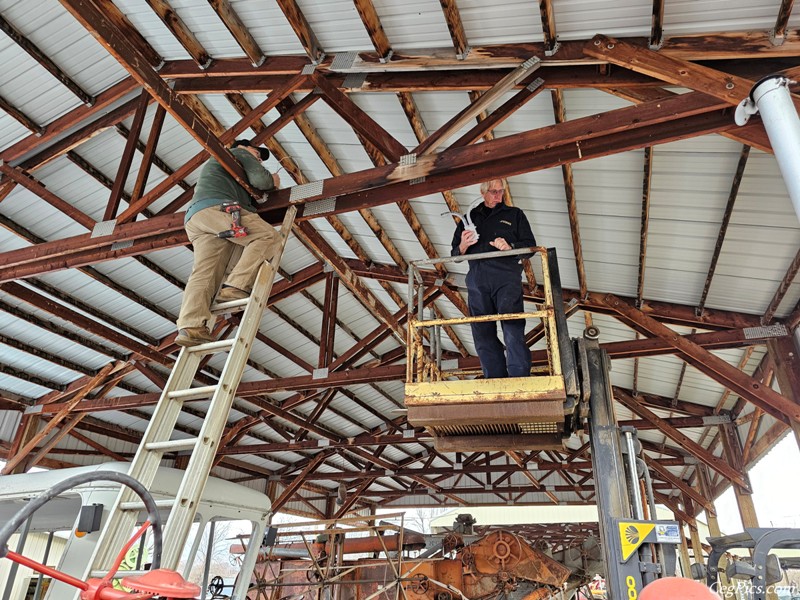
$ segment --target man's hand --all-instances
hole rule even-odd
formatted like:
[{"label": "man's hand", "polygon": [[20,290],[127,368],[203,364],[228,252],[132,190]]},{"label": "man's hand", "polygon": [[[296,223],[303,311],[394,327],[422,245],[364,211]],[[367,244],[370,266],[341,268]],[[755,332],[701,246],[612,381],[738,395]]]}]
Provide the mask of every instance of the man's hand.
[{"label": "man's hand", "polygon": [[491,246],[501,251],[513,249],[510,245],[505,239],[501,237],[496,237],[493,241],[489,242]]},{"label": "man's hand", "polygon": [[276,173],[272,175],[273,182],[274,186],[274,189],[280,189],[280,179],[279,175]]},{"label": "man's hand", "polygon": [[477,236],[474,230],[465,229],[462,233],[461,237],[461,241],[459,247],[459,252],[463,255],[466,251],[467,248],[477,243]]}]

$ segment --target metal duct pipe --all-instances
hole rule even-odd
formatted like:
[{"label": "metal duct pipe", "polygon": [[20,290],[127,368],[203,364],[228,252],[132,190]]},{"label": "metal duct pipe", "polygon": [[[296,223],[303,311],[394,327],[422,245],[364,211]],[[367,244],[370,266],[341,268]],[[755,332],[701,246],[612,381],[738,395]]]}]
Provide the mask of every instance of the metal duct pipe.
[{"label": "metal duct pipe", "polygon": [[791,82],[787,77],[772,75],[761,80],[754,85],[749,96],[738,105],[735,115],[735,120],[738,125],[744,125],[752,114],[760,113],[783,178],[798,218],[800,221],[800,121],[788,87]]}]

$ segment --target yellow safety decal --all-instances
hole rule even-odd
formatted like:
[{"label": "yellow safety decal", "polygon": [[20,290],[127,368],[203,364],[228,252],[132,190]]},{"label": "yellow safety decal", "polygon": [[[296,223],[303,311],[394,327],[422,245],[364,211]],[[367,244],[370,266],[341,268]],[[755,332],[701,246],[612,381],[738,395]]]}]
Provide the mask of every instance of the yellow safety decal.
[{"label": "yellow safety decal", "polygon": [[620,522],[618,525],[619,528],[621,555],[624,562],[639,548],[645,538],[652,532],[655,527],[655,523],[642,523]]}]

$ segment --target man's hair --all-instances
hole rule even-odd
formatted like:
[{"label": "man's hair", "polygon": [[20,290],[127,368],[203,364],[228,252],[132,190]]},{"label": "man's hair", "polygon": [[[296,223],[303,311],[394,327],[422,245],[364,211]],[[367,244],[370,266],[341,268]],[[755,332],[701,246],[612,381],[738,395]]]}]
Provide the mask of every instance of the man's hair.
[{"label": "man's hair", "polygon": [[489,180],[482,183],[481,182],[480,189],[480,194],[482,195],[486,193],[489,189],[490,184],[494,181],[502,181],[498,179],[494,179],[496,180]]},{"label": "man's hair", "polygon": [[237,139],[232,143],[231,148],[243,147],[247,147],[256,148],[259,152],[260,156],[260,160],[263,162],[267,160],[270,156],[270,151],[266,148],[262,146],[254,145],[250,139]]}]

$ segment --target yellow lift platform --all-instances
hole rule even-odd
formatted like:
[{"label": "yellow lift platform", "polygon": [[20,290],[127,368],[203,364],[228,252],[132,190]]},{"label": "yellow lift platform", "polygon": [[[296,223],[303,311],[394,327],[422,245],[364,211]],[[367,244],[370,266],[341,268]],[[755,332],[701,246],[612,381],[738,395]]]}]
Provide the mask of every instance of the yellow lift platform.
[{"label": "yellow lift platform", "polygon": [[[580,417],[584,417],[588,408],[588,398],[580,398],[574,345],[568,334],[555,250],[540,247],[418,261],[409,266],[409,308],[405,402],[408,422],[413,426],[426,428],[434,438],[434,446],[438,451],[455,452],[498,451],[529,449],[562,449],[564,442],[579,425]],[[422,267],[443,263],[492,258],[519,254],[522,260],[541,259],[543,301],[531,312],[473,317],[425,319],[422,305],[432,288],[441,284],[441,280],[431,281],[438,276],[430,271],[423,275]],[[496,379],[475,378],[477,372],[458,369],[458,360],[442,360],[441,327],[481,321],[495,321],[520,318],[538,320],[543,328],[547,347],[547,365],[533,368],[531,376]]]}]

